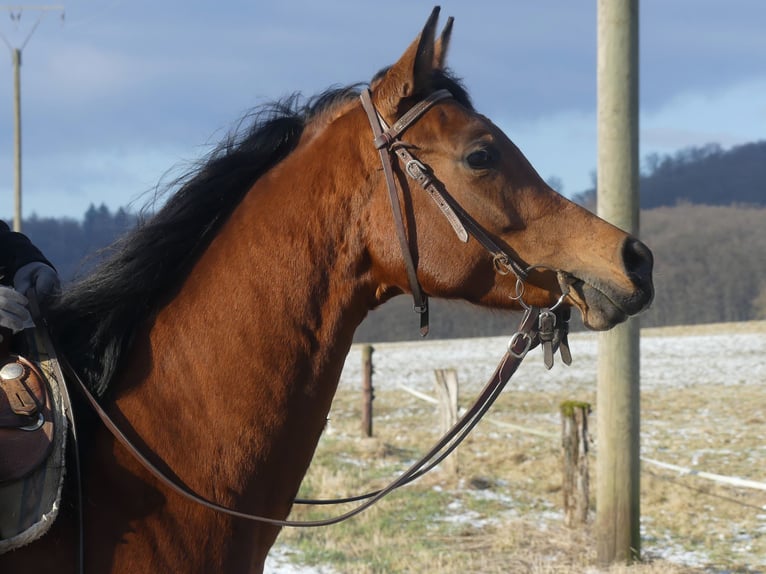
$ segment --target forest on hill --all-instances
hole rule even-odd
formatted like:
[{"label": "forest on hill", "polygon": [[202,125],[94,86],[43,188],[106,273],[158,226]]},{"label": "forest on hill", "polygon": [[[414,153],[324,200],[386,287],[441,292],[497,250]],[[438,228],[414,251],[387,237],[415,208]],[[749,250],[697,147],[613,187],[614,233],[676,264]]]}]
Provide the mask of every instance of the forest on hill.
[{"label": "forest on hill", "polygon": [[23,221],[23,231],[43,252],[54,265],[65,282],[85,273],[96,259],[100,251],[115,241],[116,238],[136,225],[137,216],[121,208],[114,214],[103,204],[98,208],[91,204],[81,221],[70,218],[40,218],[33,216]]},{"label": "forest on hill", "polygon": [[[641,316],[642,326],[658,326],[766,319],[766,141],[722,151],[717,145],[684,150],[672,156],[647,158],[645,172],[641,179],[641,237],[654,252],[656,297],[651,309]],[[82,220],[32,217],[24,221],[24,230],[57,267],[65,281],[87,271],[97,252],[135,224],[137,216],[121,208],[115,214],[103,205],[90,207]],[[444,338],[510,334],[518,320],[510,313],[485,310],[460,302],[431,301],[431,338]],[[418,339],[418,320],[413,311],[411,297],[398,297],[371,313],[357,331],[356,341]],[[575,199],[590,208],[594,207],[595,191],[578,194]]]},{"label": "forest on hill", "polygon": [[[642,210],[685,203],[712,205],[746,204],[766,206],[766,141],[743,144],[724,151],[717,143],[683,149],[671,155],[650,154],[644,158],[642,175],[640,179],[640,201]],[[590,208],[595,206],[595,187],[575,195],[574,200]]]},{"label": "forest on hill", "polygon": [[[662,207],[641,211],[641,236],[656,256],[654,277],[656,294],[652,307],[640,316],[642,326],[682,325],[766,319],[766,206],[745,206],[739,205],[715,206],[685,203],[670,207]],[[509,334],[515,327],[518,319],[506,313],[478,309],[465,303],[433,301],[431,307],[432,336],[442,338]],[[372,313],[357,332],[357,341],[418,339],[418,331],[410,297],[398,297]],[[573,312],[572,326],[577,327],[579,313]]]}]

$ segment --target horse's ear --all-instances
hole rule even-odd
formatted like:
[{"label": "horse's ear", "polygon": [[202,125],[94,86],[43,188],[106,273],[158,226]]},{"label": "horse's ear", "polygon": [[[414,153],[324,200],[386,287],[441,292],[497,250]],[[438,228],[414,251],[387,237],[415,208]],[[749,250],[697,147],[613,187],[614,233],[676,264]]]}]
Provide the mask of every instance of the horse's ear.
[{"label": "horse's ear", "polygon": [[378,111],[385,117],[390,119],[399,117],[403,112],[409,98],[421,94],[427,94],[430,90],[432,73],[435,61],[435,31],[440,9],[437,5],[433,10],[420,35],[409,47],[398,61],[388,69],[384,76],[378,81],[374,82],[374,92],[373,97]]},{"label": "horse's ear", "polygon": [[449,17],[441,34],[435,45],[434,54],[434,68],[440,70],[445,70],[446,58],[450,42],[454,19],[453,17]]}]

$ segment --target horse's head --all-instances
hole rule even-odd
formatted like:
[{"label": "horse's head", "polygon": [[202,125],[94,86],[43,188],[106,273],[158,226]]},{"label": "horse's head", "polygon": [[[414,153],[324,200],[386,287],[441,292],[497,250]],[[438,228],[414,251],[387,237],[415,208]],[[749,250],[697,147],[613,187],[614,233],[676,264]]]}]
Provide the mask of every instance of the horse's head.
[{"label": "horse's head", "polygon": [[[371,105],[383,121],[381,130],[392,129],[378,139],[378,145],[392,154],[394,179],[403,192],[400,198],[409,249],[417,269],[417,278],[425,293],[439,297],[464,299],[483,305],[502,308],[517,308],[519,294],[527,305],[551,306],[566,293],[562,303],[578,307],[588,328],[607,329],[646,308],[653,298],[652,253],[643,243],[556,193],[545,183],[511,140],[489,120],[475,111],[462,88],[444,73],[444,62],[451,29],[451,19],[438,41],[434,37],[439,9],[435,9],[421,34],[397,62],[374,80],[371,86]],[[402,263],[402,253],[391,226],[391,210],[385,190],[384,177],[380,176],[370,248],[378,270],[379,297],[413,288]],[[431,192],[439,192],[460,223],[453,227],[431,195],[405,174],[407,157],[395,154],[403,149],[426,167],[425,172],[433,177]],[[424,100],[428,106],[398,127],[395,123]],[[445,87],[452,92],[451,97],[432,96]],[[460,240],[461,226],[473,237]],[[375,113],[368,110],[371,124],[375,124]]]}]

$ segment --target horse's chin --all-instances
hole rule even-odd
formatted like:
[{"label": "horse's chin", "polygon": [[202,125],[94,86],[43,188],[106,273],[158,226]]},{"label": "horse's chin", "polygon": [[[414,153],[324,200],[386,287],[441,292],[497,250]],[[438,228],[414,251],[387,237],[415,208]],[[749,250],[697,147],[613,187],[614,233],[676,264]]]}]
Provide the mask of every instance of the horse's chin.
[{"label": "horse's chin", "polygon": [[587,283],[580,283],[572,295],[575,305],[581,312],[584,325],[588,328],[595,331],[605,331],[625,321],[631,314],[625,310],[602,291]]}]

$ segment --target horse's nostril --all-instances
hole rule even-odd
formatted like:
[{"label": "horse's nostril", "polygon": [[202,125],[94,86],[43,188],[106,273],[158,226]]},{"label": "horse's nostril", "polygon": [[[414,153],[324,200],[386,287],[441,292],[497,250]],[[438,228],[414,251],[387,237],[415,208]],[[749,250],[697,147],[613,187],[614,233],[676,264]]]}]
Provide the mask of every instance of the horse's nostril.
[{"label": "horse's nostril", "polygon": [[653,256],[651,250],[642,242],[634,238],[628,238],[623,245],[623,262],[626,271],[631,277],[635,283],[639,286],[647,282],[651,282],[651,277],[653,266]]}]

